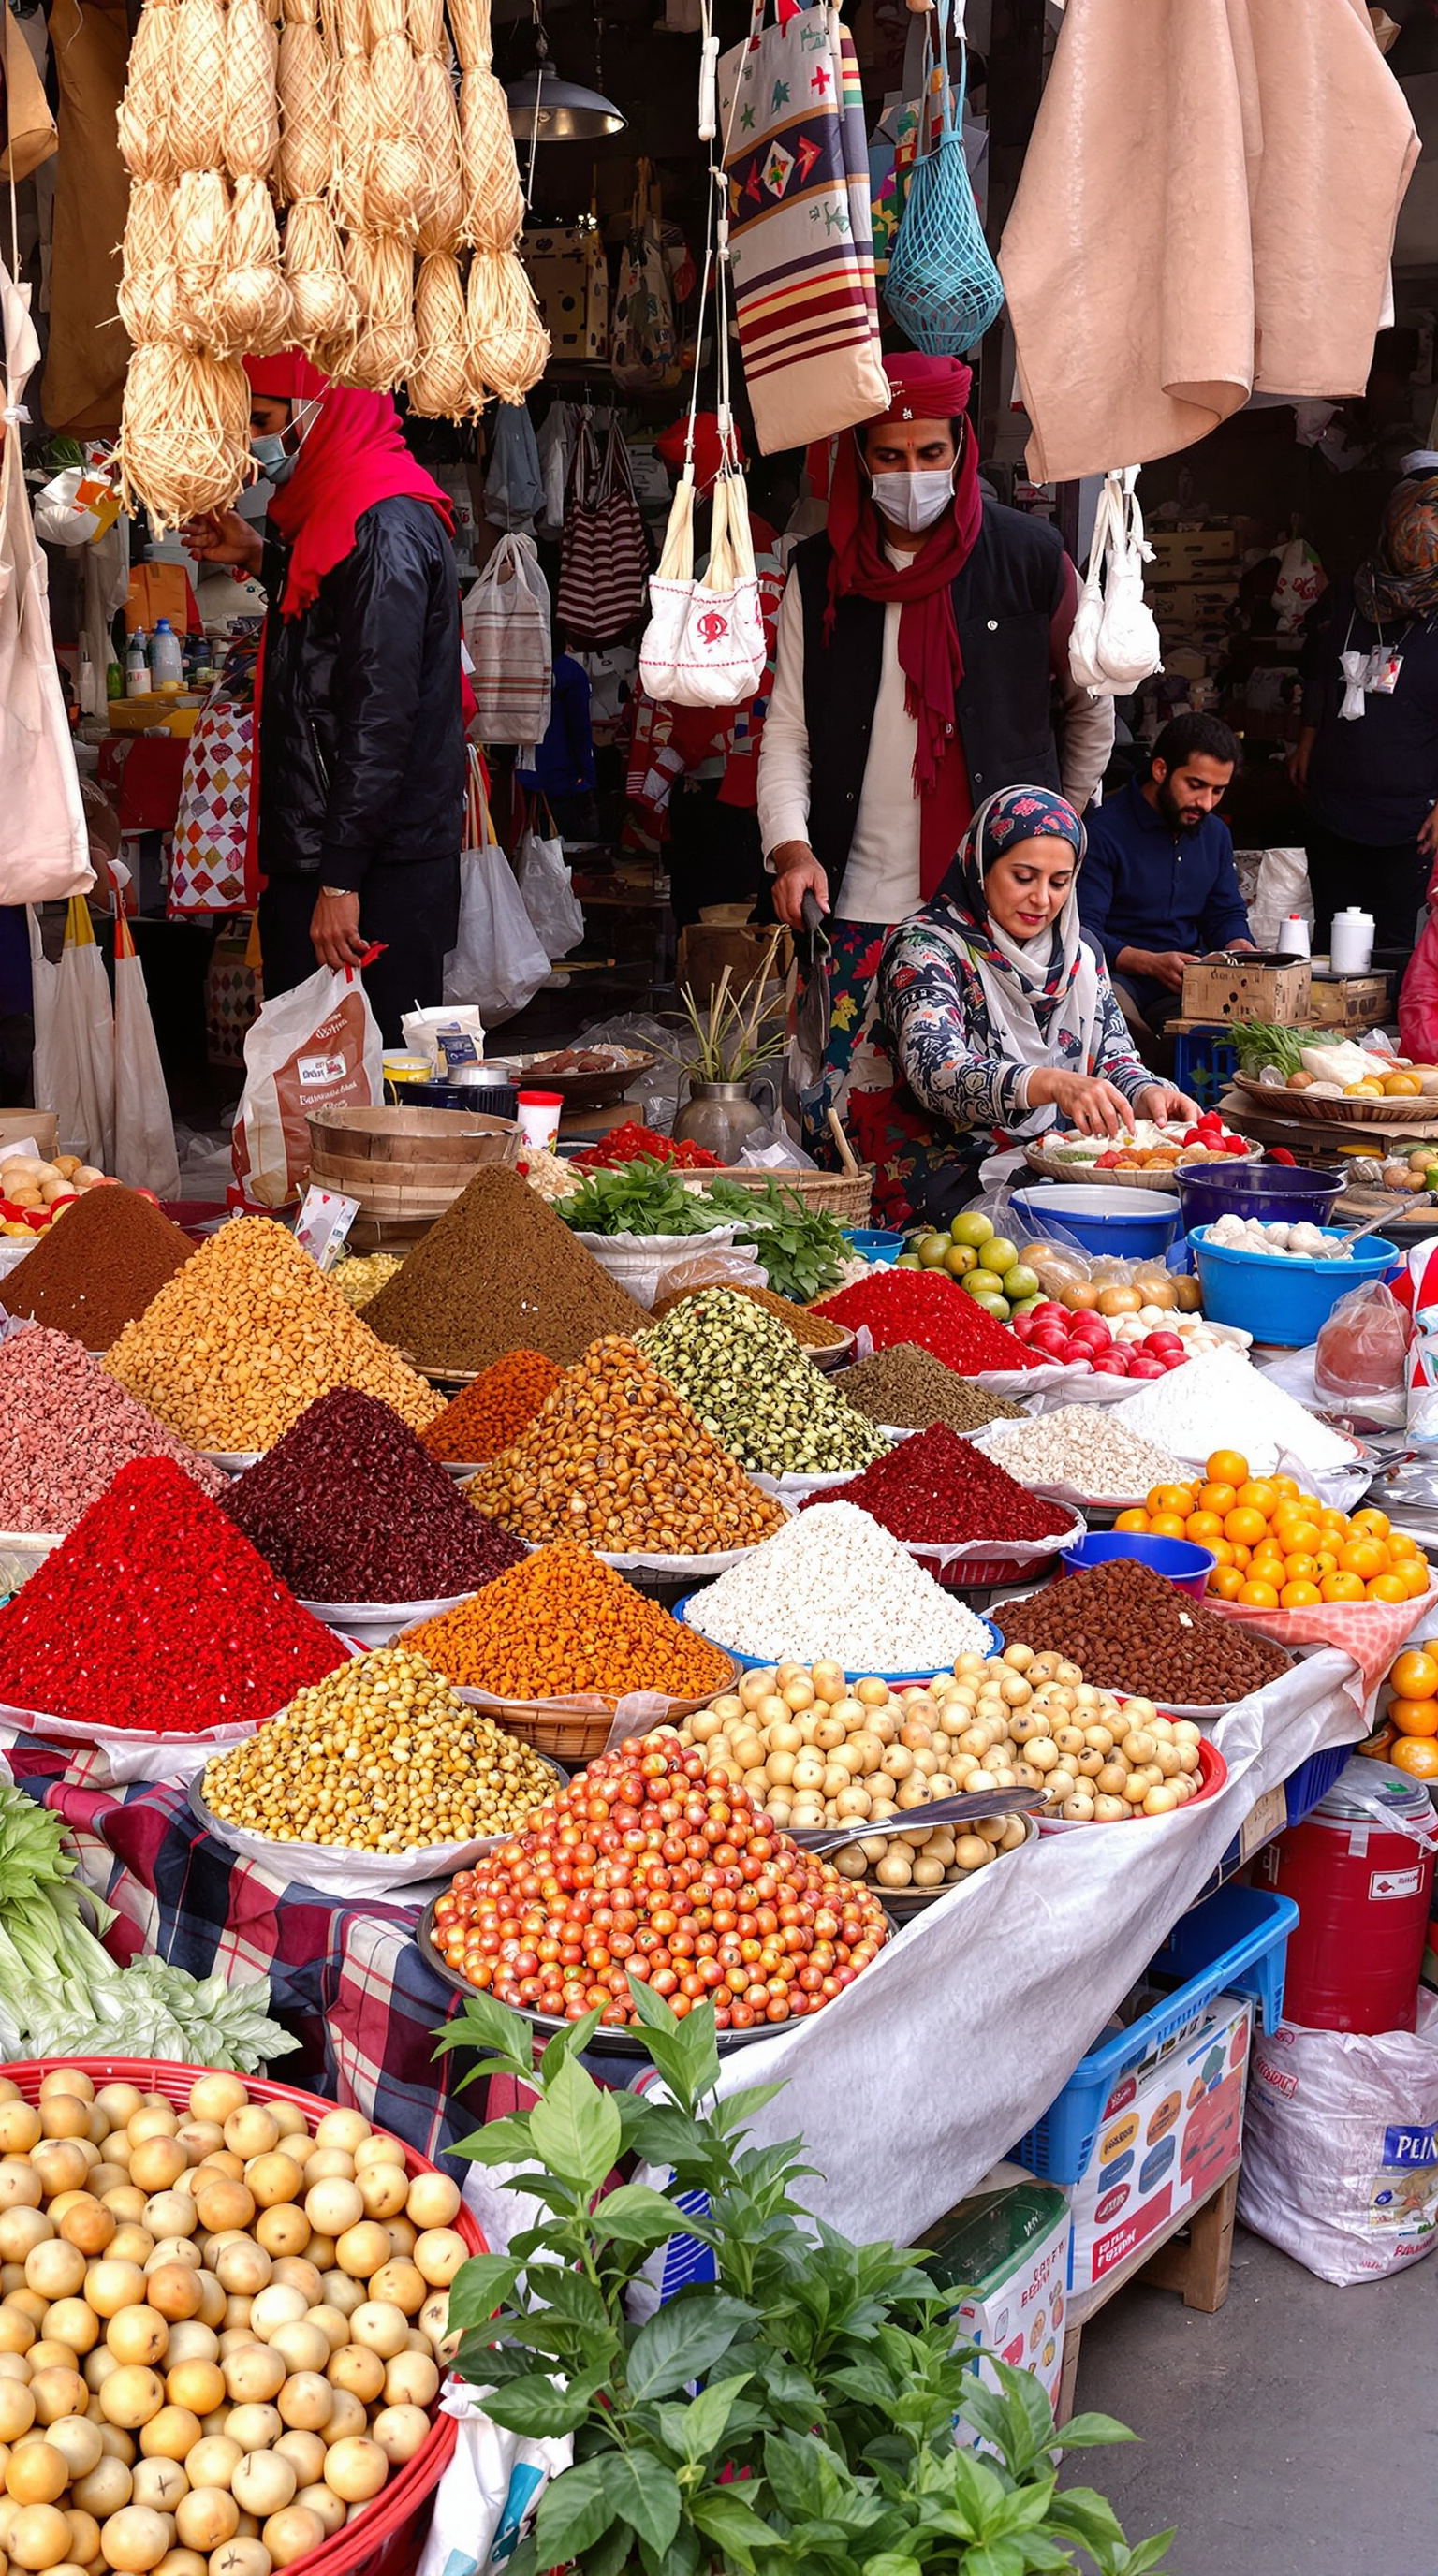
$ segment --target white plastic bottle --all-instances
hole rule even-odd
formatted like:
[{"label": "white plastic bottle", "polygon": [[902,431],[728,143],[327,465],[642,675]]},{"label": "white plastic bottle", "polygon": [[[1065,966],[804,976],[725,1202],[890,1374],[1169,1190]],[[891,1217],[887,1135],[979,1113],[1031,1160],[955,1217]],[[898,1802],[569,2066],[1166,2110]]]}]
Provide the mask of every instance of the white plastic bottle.
[{"label": "white plastic bottle", "polygon": [[147,654],[147,640],[143,627],[136,627],[131,634],[126,653],[126,695],[132,697],[148,695],[152,686]]},{"label": "white plastic bottle", "polygon": [[157,690],[167,683],[181,684],[183,680],[183,654],[180,640],[171,627],[168,618],[162,616],[157,622],[151,645],[151,668],[152,686]]}]

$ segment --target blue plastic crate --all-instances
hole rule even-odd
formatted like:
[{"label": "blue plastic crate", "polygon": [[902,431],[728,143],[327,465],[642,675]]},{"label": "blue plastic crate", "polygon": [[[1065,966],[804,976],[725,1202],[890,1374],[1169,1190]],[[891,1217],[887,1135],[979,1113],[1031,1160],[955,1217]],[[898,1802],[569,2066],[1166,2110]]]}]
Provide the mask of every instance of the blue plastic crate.
[{"label": "blue plastic crate", "polygon": [[1220,1024],[1173,1032],[1175,1086],[1205,1110],[1218,1107],[1223,1090],[1235,1079],[1238,1068],[1237,1050],[1228,1026]]},{"label": "blue plastic crate", "polygon": [[[1304,1820],[1327,1793],[1341,1773],[1356,1747],[1345,1743],[1313,1754],[1283,1784],[1285,1799],[1285,1825],[1291,1828]],[[1235,1836],[1223,1853],[1214,1874],[1200,1894],[1204,1897],[1234,1876],[1255,1853],[1244,1853],[1240,1836]]]},{"label": "blue plastic crate", "polygon": [[1058,2182],[1075,2183],[1082,2177],[1108,2102],[1120,2078],[1182,2032],[1206,2004],[1223,1991],[1254,1997],[1263,2027],[1272,2032],[1281,2020],[1287,1939],[1299,1920],[1296,1904],[1271,1892],[1236,1885],[1223,1887],[1181,1916],[1149,1967],[1154,1979],[1177,1979],[1173,1992],[1127,2028],[1100,2044],[1081,2061],[1059,2096],[1012,2152],[1031,2171]]}]

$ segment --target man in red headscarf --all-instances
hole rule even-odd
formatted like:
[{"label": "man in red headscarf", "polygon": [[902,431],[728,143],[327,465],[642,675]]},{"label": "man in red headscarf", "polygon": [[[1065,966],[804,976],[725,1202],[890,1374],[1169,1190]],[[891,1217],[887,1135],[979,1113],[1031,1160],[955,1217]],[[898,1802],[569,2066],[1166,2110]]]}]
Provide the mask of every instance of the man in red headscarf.
[{"label": "man in red headscarf", "polygon": [[441,1001],[444,954],[456,944],[465,772],[458,584],[448,497],[408,452],[389,396],[334,386],[295,352],[250,362],[252,451],[272,491],[265,533],[234,512],[211,513],[182,531],[189,549],[203,560],[240,565],[263,581],[269,597],[257,691],[257,776],[251,802],[253,852],[265,881],[258,908],[265,995],[271,999],[322,967],[355,966],[373,942],[384,946],[364,977],[386,1043],[400,1043],[402,1012]]},{"label": "man in red headscarf", "polygon": [[799,930],[806,893],[828,914],[831,1037],[809,1142],[819,1149],[827,1107],[838,1107],[862,1151],[882,1165],[892,1070],[872,1043],[874,986],[883,936],[937,890],[975,809],[997,789],[1023,783],[1058,790],[1081,812],[1098,786],[1113,740],[1112,701],[1092,701],[1069,677],[1068,639],[1078,595],[1077,575],[1050,523],[997,504],[980,492],[975,434],[966,416],[972,371],[957,359],[907,352],[884,359],[892,397],[887,411],[837,441],[826,530],[796,547],[781,607],[775,680],[759,759],[758,812],[778,917]]}]

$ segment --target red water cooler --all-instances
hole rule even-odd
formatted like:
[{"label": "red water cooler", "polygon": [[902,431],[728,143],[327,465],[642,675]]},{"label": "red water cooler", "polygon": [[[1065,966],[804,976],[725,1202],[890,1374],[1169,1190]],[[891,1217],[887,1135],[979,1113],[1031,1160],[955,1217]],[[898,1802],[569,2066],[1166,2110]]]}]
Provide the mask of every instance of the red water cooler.
[{"label": "red water cooler", "polygon": [[1288,1941],[1283,2018],[1301,2026],[1367,2033],[1415,2029],[1420,1974],[1432,1896],[1438,1821],[1426,1787],[1394,1766],[1356,1755],[1305,1822],[1283,1834],[1260,1857],[1257,1867],[1270,1883],[1300,1906],[1300,1921]]}]

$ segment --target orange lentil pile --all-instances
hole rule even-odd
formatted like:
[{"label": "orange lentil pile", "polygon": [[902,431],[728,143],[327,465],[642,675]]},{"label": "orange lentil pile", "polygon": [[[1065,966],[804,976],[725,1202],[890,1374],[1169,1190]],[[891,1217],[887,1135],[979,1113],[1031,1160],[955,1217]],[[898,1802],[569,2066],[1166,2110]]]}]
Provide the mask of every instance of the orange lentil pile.
[{"label": "orange lentil pile", "polygon": [[526,1700],[650,1690],[676,1698],[699,1698],[729,1684],[732,1660],[641,1594],[586,1546],[563,1538],[531,1556],[460,1605],[406,1632],[405,1647],[428,1658],[452,1682],[488,1691],[497,1697]]},{"label": "orange lentil pile", "polygon": [[[785,1325],[803,1347],[813,1349],[834,1347],[846,1339],[845,1331],[818,1314],[766,1288],[743,1286],[734,1291],[761,1307]],[[661,1321],[676,1307],[703,1290],[692,1289],[658,1300],[653,1310],[655,1322]]]},{"label": "orange lentil pile", "polygon": [[496,1361],[461,1391],[423,1432],[423,1445],[440,1461],[489,1461],[516,1439],[538,1413],[563,1372],[555,1362],[535,1350],[518,1348]]},{"label": "orange lentil pile", "polygon": [[778,1501],[755,1485],[665,1377],[622,1335],[606,1335],[595,1341],[564,1374],[531,1426],[463,1488],[476,1507],[524,1540],[538,1544],[570,1536],[608,1554],[706,1555],[753,1546],[780,1528],[786,1516]]}]

